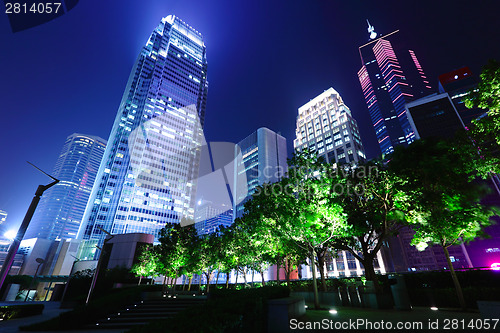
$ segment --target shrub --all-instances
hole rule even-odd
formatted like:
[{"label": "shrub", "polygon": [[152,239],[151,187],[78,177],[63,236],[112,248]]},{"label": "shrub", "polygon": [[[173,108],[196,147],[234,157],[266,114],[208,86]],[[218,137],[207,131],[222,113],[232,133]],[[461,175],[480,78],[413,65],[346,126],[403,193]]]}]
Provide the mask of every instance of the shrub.
[{"label": "shrub", "polygon": [[0,317],[3,320],[7,320],[11,319],[31,316],[40,314],[43,312],[44,306],[43,304],[25,304],[21,305],[16,305],[0,306]]},{"label": "shrub", "polygon": [[229,289],[215,289],[209,294],[209,299],[205,304],[198,306],[189,308],[179,313],[173,318],[166,320],[156,321],[142,327],[134,328],[131,332],[138,333],[142,332],[146,333],[155,332],[169,333],[180,332],[224,332],[228,333],[245,332],[260,332],[265,331],[266,323],[266,301],[270,299],[288,297],[290,290],[286,287],[275,287],[268,286],[259,288],[237,290]]}]

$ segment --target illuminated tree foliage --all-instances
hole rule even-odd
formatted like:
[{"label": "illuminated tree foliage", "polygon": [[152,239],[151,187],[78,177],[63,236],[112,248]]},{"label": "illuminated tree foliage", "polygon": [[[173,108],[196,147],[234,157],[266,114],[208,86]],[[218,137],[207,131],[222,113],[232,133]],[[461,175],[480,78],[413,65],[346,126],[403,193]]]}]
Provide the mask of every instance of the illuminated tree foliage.
[{"label": "illuminated tree foliage", "polygon": [[[291,261],[300,262],[304,256],[308,257],[313,266],[317,263],[319,251],[329,247],[330,243],[345,232],[345,218],[340,205],[330,202],[331,190],[326,178],[326,172],[327,166],[324,161],[308,151],[296,152],[288,162],[289,166],[288,175],[279,182],[260,187],[252,198],[253,204],[249,205],[248,214],[252,216],[259,215],[258,219],[266,223],[270,237],[278,240],[279,247],[274,252],[277,256],[288,257]],[[315,307],[319,309],[319,300],[317,286],[316,270],[312,269]],[[280,249],[295,249],[282,254],[278,253]],[[285,262],[285,266],[289,269],[294,265],[289,262]],[[324,270],[320,270],[324,281]]]},{"label": "illuminated tree foliage", "polygon": [[249,238],[248,241],[252,248],[255,258],[251,264],[256,271],[260,272],[263,279],[263,271],[271,264],[277,265],[277,279],[279,283],[279,271],[280,267],[284,268],[286,274],[287,286],[290,282],[290,275],[293,270],[297,269],[299,263],[301,262],[308,256],[302,249],[297,247],[294,241],[292,240],[283,233],[282,227],[286,222],[287,215],[276,207],[280,206],[279,200],[286,201],[287,199],[281,188],[285,182],[284,181],[274,184],[264,184],[256,189],[256,192],[249,201],[245,205],[245,214],[241,220],[243,223],[244,229]]},{"label": "illuminated tree foliage", "polygon": [[375,260],[385,240],[397,233],[408,221],[410,209],[410,198],[404,188],[406,182],[400,177],[380,163],[376,162],[358,166],[343,165],[338,168],[330,178],[334,194],[330,202],[341,206],[346,217],[348,231],[344,237],[338,238],[334,246],[336,249],[348,251],[363,265],[366,279],[374,282],[374,287],[377,292],[381,291],[374,265]]},{"label": "illuminated tree foliage", "polygon": [[160,244],[158,248],[159,258],[159,267],[163,269],[159,273],[174,280],[181,275],[181,271],[191,267],[192,261],[192,250],[197,240],[197,234],[191,223],[188,227],[183,227],[179,224],[168,223],[164,228],[160,230],[159,237]]},{"label": "illuminated tree foliage", "polygon": [[493,209],[480,204],[480,200],[486,194],[485,189],[479,181],[471,181],[466,166],[469,162],[467,157],[460,153],[460,149],[454,144],[450,144],[444,141],[420,140],[405,148],[399,149],[393,154],[390,164],[391,168],[407,179],[407,186],[412,197],[417,217],[413,220],[415,233],[412,243],[420,250],[424,250],[428,245],[436,244],[441,246],[446,257],[461,307],[465,309],[465,302],[460,285],[449,256],[448,250],[450,246],[473,240],[478,237],[483,235],[483,228],[491,224],[490,219],[497,212]]},{"label": "illuminated tree foliage", "polygon": [[498,61],[491,59],[487,65],[483,67],[480,77],[480,82],[476,90],[471,92],[465,99],[465,103],[468,108],[481,108],[491,112],[492,115],[500,115],[500,64]]},{"label": "illuminated tree foliage", "polygon": [[500,143],[500,63],[494,60],[491,60],[483,69],[477,89],[473,89],[464,99],[465,105],[469,108],[480,108],[486,111],[487,115],[473,121],[466,132],[461,134],[457,143],[461,149],[463,154],[467,155],[469,159],[466,166],[471,174],[480,176],[484,178],[490,177],[492,173],[500,173],[500,151],[499,147]]},{"label": "illuminated tree foliage", "polygon": [[134,264],[131,270],[132,274],[133,273],[140,278],[138,284],[141,284],[142,277],[154,276],[158,275],[158,254],[151,245],[144,246],[138,258],[138,263]]}]

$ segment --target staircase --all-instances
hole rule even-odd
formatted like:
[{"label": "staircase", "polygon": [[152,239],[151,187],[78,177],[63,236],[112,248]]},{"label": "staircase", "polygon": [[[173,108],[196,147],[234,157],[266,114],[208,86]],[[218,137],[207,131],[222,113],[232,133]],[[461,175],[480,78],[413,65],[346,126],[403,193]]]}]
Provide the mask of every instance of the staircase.
[{"label": "staircase", "polygon": [[119,311],[108,315],[108,317],[101,319],[93,325],[87,326],[88,329],[114,329],[131,328],[135,326],[144,325],[151,321],[170,318],[186,308],[202,304],[206,301],[206,296],[189,296],[185,295],[171,296],[160,299],[148,300],[140,301],[125,307]]}]

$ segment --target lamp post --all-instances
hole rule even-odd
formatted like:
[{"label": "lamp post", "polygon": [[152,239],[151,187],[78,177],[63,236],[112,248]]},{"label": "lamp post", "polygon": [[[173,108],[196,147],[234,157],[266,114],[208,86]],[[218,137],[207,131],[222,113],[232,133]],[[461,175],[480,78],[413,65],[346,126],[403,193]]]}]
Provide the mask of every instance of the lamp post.
[{"label": "lamp post", "polygon": [[38,204],[42,195],[46,190],[55,185],[59,182],[59,180],[48,174],[31,163],[29,161],[28,163],[55,181],[47,185],[39,185],[35,193],[35,195],[22,222],[22,223],[18,230],[17,234],[12,243],[10,247],[1,270],[0,273],[0,288],[1,288],[10,269],[12,265],[20,244],[23,238]]},{"label": "lamp post", "polygon": [[33,278],[31,282],[30,283],[26,296],[24,300],[26,302],[27,300],[34,281],[36,280],[37,274],[41,265],[45,262],[45,260],[41,258],[36,258],[36,263],[37,261],[38,265]]}]

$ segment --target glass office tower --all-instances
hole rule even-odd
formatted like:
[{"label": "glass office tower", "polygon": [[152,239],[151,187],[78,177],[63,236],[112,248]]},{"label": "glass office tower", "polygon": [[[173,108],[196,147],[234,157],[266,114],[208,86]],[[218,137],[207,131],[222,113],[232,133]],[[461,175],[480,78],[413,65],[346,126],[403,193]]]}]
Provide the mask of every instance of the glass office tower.
[{"label": "glass office tower", "polygon": [[279,181],[287,173],[287,153],[286,138],[268,128],[262,127],[248,136],[237,144],[235,148],[235,160],[236,158],[234,177],[234,218],[242,217],[244,213],[244,205],[251,197],[257,187],[266,183],[273,183]]},{"label": "glass office tower", "polygon": [[133,233],[146,233],[155,235],[168,223],[177,223],[194,219],[194,208],[201,146],[204,145],[202,129],[204,118],[208,85],[206,51],[202,36],[199,32],[175,16],[171,15],[163,19],[143,47],[130,75],[110,136],[105,154],[85,214],[79,237],[84,240],[80,255],[81,259],[97,257],[96,245],[101,246],[106,235],[104,231],[114,234]]},{"label": "glass office tower", "polygon": [[60,182],[48,190],[42,197],[38,208],[31,222],[24,238],[39,238],[53,240],[61,239],[76,238],[84,213],[106,146],[106,141],[99,137],[75,133],[68,136],[52,173]]},{"label": "glass office tower", "polygon": [[358,76],[375,132],[382,154],[388,154],[394,151],[394,146],[402,144],[409,144],[415,140],[415,135],[408,121],[405,108],[405,104],[417,98],[425,96],[431,93],[431,87],[419,61],[416,56],[414,51],[407,48],[399,30],[390,33],[380,37],[369,28],[371,41],[359,47],[362,67],[358,72]]}]

